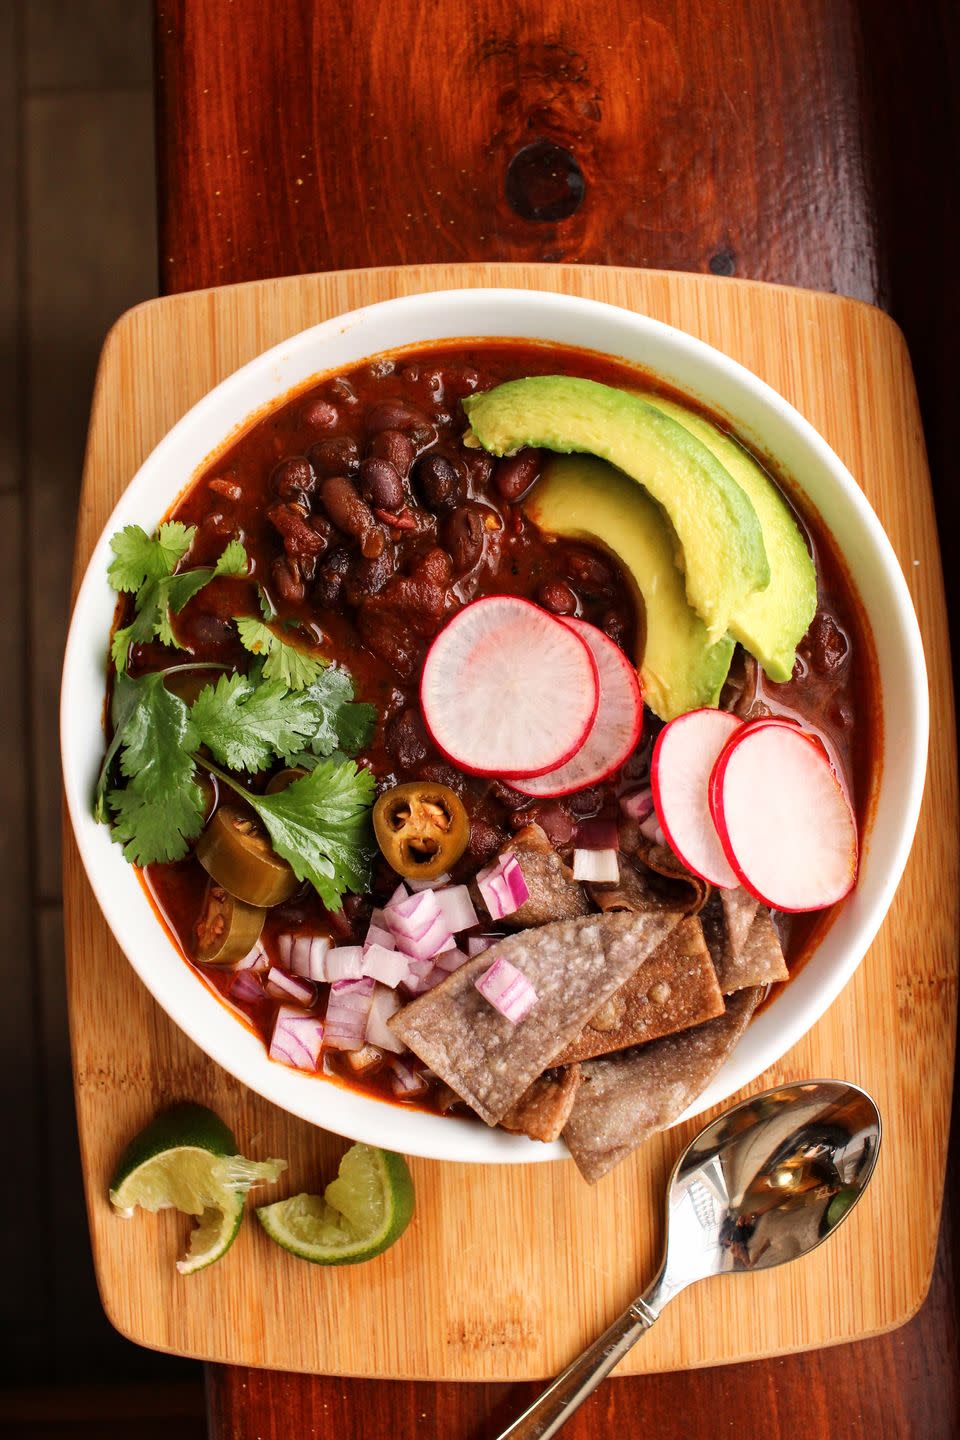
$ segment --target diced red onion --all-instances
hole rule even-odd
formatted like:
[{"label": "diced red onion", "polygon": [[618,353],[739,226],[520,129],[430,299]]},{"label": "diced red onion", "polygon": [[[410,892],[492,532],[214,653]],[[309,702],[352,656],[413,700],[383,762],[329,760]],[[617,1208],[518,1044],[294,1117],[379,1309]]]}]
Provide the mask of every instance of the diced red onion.
[{"label": "diced red onion", "polygon": [[538,997],[534,988],[522,973],[506,959],[498,958],[475,982],[475,987],[492,1006],[512,1024],[516,1024],[525,1017],[537,1002]]},{"label": "diced red onion", "polygon": [[324,1026],[324,1043],[331,1048],[348,1051],[359,1050],[364,1042],[366,1026],[374,993],[375,983],[371,977],[341,980],[331,984]]},{"label": "diced red onion", "polygon": [[269,958],[260,940],[258,940],[247,954],[233,967],[236,971],[247,970],[260,972],[266,970],[269,965]]},{"label": "diced red onion", "polygon": [[518,910],[528,898],[529,892],[519,862],[514,854],[508,853],[478,873],[476,877],[477,884],[490,916],[494,920],[502,919]]},{"label": "diced red onion", "polygon": [[407,962],[408,973],[418,978],[423,978],[429,974],[434,965],[433,959],[429,957],[425,959],[421,959],[413,957],[408,957]]},{"label": "diced red onion", "polygon": [[427,931],[440,915],[440,909],[435,892],[430,888],[405,898],[395,903],[391,901],[384,909],[384,914],[387,925],[395,935],[418,939]]},{"label": "diced red onion", "polygon": [[391,988],[395,988],[406,975],[408,964],[408,957],[401,952],[383,947],[378,944],[366,946],[363,953],[363,975],[368,976]]},{"label": "diced red onion", "polygon": [[649,785],[624,795],[620,799],[620,810],[623,815],[638,822],[644,821],[653,811],[654,807],[652,791]]},{"label": "diced red onion", "polygon": [[387,903],[387,907],[401,903],[404,899],[408,898],[409,893],[404,882],[401,881],[391,896]]},{"label": "diced red onion", "polygon": [[251,969],[239,969],[231,981],[228,992],[231,1000],[239,1004],[255,1004],[264,999],[264,991],[259,975]]},{"label": "diced red onion", "polygon": [[391,1057],[390,1064],[393,1074],[391,1082],[391,1087],[395,1096],[405,1099],[412,1099],[424,1094],[429,1089],[429,1083],[425,1077],[417,1071],[404,1059],[400,1057]]},{"label": "diced red onion", "polygon": [[316,1071],[324,1039],[324,1026],[317,1017],[290,1006],[281,1006],[276,1015],[269,1051],[270,1058],[297,1069],[312,1072]]},{"label": "diced red onion", "polygon": [[450,974],[461,967],[470,957],[458,948],[452,948],[435,957],[434,968]]},{"label": "diced red onion", "polygon": [[453,937],[442,916],[438,916],[423,936],[417,939],[397,935],[397,948],[410,957],[418,959],[429,959],[445,950],[450,949],[454,943]]},{"label": "diced red onion", "polygon": [[366,1022],[365,1037],[367,1043],[383,1050],[399,1053],[404,1049],[403,1044],[388,1026],[387,1021],[402,1005],[395,991],[378,984],[375,988]]},{"label": "diced red onion", "polygon": [[592,818],[579,822],[575,835],[575,846],[582,849],[595,850],[619,850],[620,846],[618,825],[615,819]]},{"label": "diced red onion", "polygon": [[[498,934],[485,935],[468,937],[467,943],[468,957],[473,958],[483,953],[504,937]],[[437,963],[440,963],[439,957]]]},{"label": "diced red onion", "polygon": [[345,1057],[346,1063],[352,1073],[359,1075],[371,1074],[382,1065],[384,1059],[383,1050],[366,1042],[359,1050],[348,1052]]},{"label": "diced red onion", "polygon": [[336,947],[327,951],[325,958],[325,966],[327,978],[331,983],[361,978],[363,971],[363,947],[357,945]]},{"label": "diced red onion", "polygon": [[478,918],[467,887],[463,884],[435,890],[434,894],[443,917],[452,934],[456,934],[472,927],[479,923]]},{"label": "diced red onion", "polygon": [[365,947],[377,943],[387,949],[395,949],[395,939],[387,924],[383,909],[375,909],[371,915],[368,930],[364,942]]},{"label": "diced red onion", "polygon": [[279,966],[272,965],[266,975],[265,986],[267,993],[276,998],[291,999],[301,1006],[310,1006],[316,1001],[316,988],[310,981],[286,971]]},{"label": "diced red onion", "polygon": [[640,825],[640,833],[651,842],[664,847],[667,842],[655,811],[651,813]]},{"label": "diced red onion", "polygon": [[[286,935],[278,937],[278,948],[282,962],[292,973],[316,982],[325,982],[329,978],[326,971],[326,956],[331,948],[331,942],[326,935],[307,935],[293,937]],[[287,946],[282,945],[284,941],[293,942]],[[285,949],[288,955],[284,960]]]},{"label": "diced red onion", "polygon": [[575,880],[596,883],[616,883],[619,879],[619,858],[617,849],[587,849],[575,848],[573,855],[573,874]]},{"label": "diced red onion", "polygon": [[449,972],[437,965],[434,965],[429,973],[420,983],[420,993],[431,990],[448,978]]},{"label": "diced red onion", "polygon": [[448,884],[451,878],[449,874],[445,873],[430,880],[419,880],[408,878],[405,883],[411,892],[418,893],[427,889],[437,889],[442,886]]}]

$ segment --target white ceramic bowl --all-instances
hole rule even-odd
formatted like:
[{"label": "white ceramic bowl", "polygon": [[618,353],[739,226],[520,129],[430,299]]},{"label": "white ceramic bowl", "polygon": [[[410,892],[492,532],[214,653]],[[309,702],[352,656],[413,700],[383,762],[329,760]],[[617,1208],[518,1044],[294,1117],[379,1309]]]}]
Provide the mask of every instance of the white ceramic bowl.
[{"label": "white ceramic bowl", "polygon": [[810,498],[842,549],[878,642],[883,726],[882,780],[857,888],[801,973],[758,1016],[730,1059],[688,1113],[697,1113],[726,1098],[771,1065],[817,1021],[852,975],[884,919],[910,850],[923,790],[928,732],[928,696],[921,639],[907,588],[889,541],[856,482],[827,444],[787,402],[750,372],[706,344],[657,321],[594,301],[549,293],[492,289],[423,294],[378,304],[307,329],[251,361],[205,396],[162,440],[126,488],[98,541],[78,596],[66,649],[61,702],[62,760],[69,812],[88,877],[112,931],[140,978],[175,1022],[218,1063],[270,1101],[310,1121],[346,1136],[417,1155],[456,1161],[525,1163],[560,1158],[567,1151],[489,1129],[477,1122],[410,1112],[272,1063],[261,1041],[230,1015],[183,959],[159,923],[131,867],[89,811],[103,750],[102,714],[106,647],[115,601],[106,581],[109,536],[132,521],[152,530],[213,450],[253,413],[316,375],[398,347],[460,337],[522,337],[588,348],[642,365],[730,419],[736,431],[774,458]]}]

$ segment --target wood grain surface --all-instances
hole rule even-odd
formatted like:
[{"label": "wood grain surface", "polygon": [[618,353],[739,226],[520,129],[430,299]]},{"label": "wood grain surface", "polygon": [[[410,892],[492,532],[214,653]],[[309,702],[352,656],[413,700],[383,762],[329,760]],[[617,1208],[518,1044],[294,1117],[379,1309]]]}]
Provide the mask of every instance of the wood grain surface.
[{"label": "wood grain surface", "polygon": [[[887,1140],[870,1197],[830,1245],[788,1272],[700,1286],[672,1308],[623,1368],[648,1372],[741,1359],[868,1335],[906,1320],[926,1293],[934,1257],[947,1135],[956,993],[956,779],[946,631],[936,537],[912,379],[900,332],[879,311],[836,298],[712,278],[598,268],[437,266],[299,277],[153,301],[129,313],[113,331],[104,350],[91,425],[76,556],[81,567],[112,503],[144,455],[175,419],[216,380],[266,346],[318,319],[391,294],[462,284],[507,283],[591,294],[673,322],[717,344],[772,382],[824,433],[869,494],[901,558],[919,615],[930,664],[934,726],[927,794],[913,857],[881,935],[850,985],[816,1028],[751,1089],[813,1073],[838,1073],[867,1085],[884,1110]],[[105,1186],[120,1144],[162,1103],[179,1097],[208,1098],[257,1154],[286,1154],[296,1186],[316,1186],[343,1145],[264,1103],[208,1061],[162,1014],[118,953],[86,885],[71,842],[67,854],[67,941],[77,1099],[95,1257],[105,1307],[121,1331],[157,1348],[279,1369],[486,1380],[543,1376],[559,1366],[633,1294],[660,1244],[660,1194],[669,1165],[695,1125],[658,1138],[596,1190],[583,1187],[572,1166],[480,1168],[413,1162],[420,1215],[401,1245],[370,1266],[337,1272],[314,1269],[280,1253],[250,1224],[225,1262],[185,1284],[170,1265],[178,1224],[169,1214],[122,1224],[108,1210]]]}]

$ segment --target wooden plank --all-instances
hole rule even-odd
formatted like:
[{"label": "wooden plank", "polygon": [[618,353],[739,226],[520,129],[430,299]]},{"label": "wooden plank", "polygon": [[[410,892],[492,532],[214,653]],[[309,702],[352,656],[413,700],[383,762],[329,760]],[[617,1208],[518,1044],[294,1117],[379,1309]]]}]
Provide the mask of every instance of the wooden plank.
[{"label": "wooden plank", "polygon": [[[956,993],[956,784],[943,598],[926,468],[908,359],[898,330],[876,310],[829,297],[709,278],[584,267],[436,267],[299,277],[153,302],[130,313],[113,332],[102,360],[91,428],[77,552],[81,564],[125,478],[175,418],[216,379],[270,343],[317,319],[392,294],[466,283],[507,283],[587,293],[667,319],[712,341],[769,379],[813,421],[858,476],[893,539],[914,597],[930,660],[934,726],[927,797],[913,858],[880,938],[844,994],[808,1036],[751,1088],[810,1073],[841,1073],[868,1085],[883,1108],[888,1140],[870,1199],[830,1245],[794,1269],[738,1285],[714,1281],[683,1298],[625,1364],[627,1371],[650,1372],[770,1354],[875,1333],[908,1318],[927,1289],[936,1242],[948,1119]],[[177,1226],[171,1216],[147,1217],[125,1226],[109,1213],[104,1188],[118,1147],[162,1101],[203,1094],[262,1153],[287,1154],[299,1184],[316,1184],[342,1145],[268,1106],[206,1060],[159,1012],[109,939],[69,845],[67,856],[69,983],[79,1116],[94,1249],[104,1303],[115,1325],[144,1344],[247,1364],[338,1373],[485,1379],[541,1376],[552,1371],[608,1320],[650,1269],[660,1237],[659,1196],[667,1169],[691,1127],[655,1140],[620,1171],[618,1185],[589,1191],[566,1164],[522,1170],[413,1163],[421,1215],[403,1243],[369,1268],[330,1273],[300,1265],[248,1225],[228,1259],[185,1290],[170,1264]],[[912,1221],[890,1245],[886,1222],[909,1189]],[[137,408],[121,403],[133,374],[164,374],[164,385],[141,386]],[[497,1232],[495,1262],[488,1245],[490,1215],[511,1217]],[[912,943],[922,915],[924,944]]]}]

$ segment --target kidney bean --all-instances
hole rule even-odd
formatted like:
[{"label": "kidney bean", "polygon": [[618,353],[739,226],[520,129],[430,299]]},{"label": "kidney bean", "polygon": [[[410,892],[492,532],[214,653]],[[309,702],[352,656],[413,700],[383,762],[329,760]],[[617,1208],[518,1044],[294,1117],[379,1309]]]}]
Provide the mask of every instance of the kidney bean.
[{"label": "kidney bean", "polygon": [[626,649],[628,642],[627,626],[624,618],[617,610],[607,610],[601,618],[600,625],[604,632],[622,649]]},{"label": "kidney bean", "polygon": [[494,780],[490,786],[491,793],[508,811],[513,812],[520,809],[530,802],[528,797],[513,789],[502,781]]},{"label": "kidney bean", "polygon": [[465,466],[472,489],[476,492],[481,492],[486,490],[493,474],[495,463],[494,458],[482,450],[465,448],[460,458]]},{"label": "kidney bean", "polygon": [[403,613],[407,623],[421,634],[429,635],[435,633],[443,616],[446,598],[444,588],[425,578],[400,576],[392,581],[384,597],[390,606]]},{"label": "kidney bean", "polygon": [[472,818],[466,854],[475,862],[484,862],[491,858],[500,848],[505,838],[503,834],[488,822]]},{"label": "kidney bean", "polygon": [[370,508],[359,495],[350,480],[342,476],[326,478],[321,485],[321,498],[330,519],[339,530],[358,539],[366,535],[376,524]]},{"label": "kidney bean", "polygon": [[[464,774],[447,763],[442,761],[433,761],[422,766],[417,777],[435,784],[445,784],[462,798],[466,791],[467,781]],[[479,823],[473,820],[472,824]]]},{"label": "kidney bean", "polygon": [[[396,512],[403,506],[404,492],[401,475],[388,457],[371,457],[364,460],[360,467],[360,482],[363,495],[371,506],[389,512]],[[395,434],[400,441],[407,439],[396,432],[381,432],[386,435]]]},{"label": "kidney bean", "polygon": [[316,443],[308,451],[308,457],[317,475],[321,478],[341,475],[352,477],[359,469],[359,451],[356,442],[350,437],[343,436],[327,438]]},{"label": "kidney bean", "polygon": [[351,407],[356,406],[359,402],[358,397],[350,381],[343,377],[338,377],[329,384],[329,389],[339,403]]},{"label": "kidney bean", "polygon": [[557,615],[575,615],[578,608],[578,598],[569,585],[562,581],[547,581],[540,586],[538,592],[538,601],[546,609]]},{"label": "kidney bean", "polygon": [[494,477],[494,485],[499,495],[507,502],[513,503],[520,499],[539,477],[541,466],[541,452],[537,449],[526,448],[519,451],[515,455],[499,460]]},{"label": "kidney bean", "polygon": [[447,516],[443,526],[443,538],[445,547],[451,557],[455,574],[464,574],[474,568],[482,556],[485,531],[483,513],[478,505],[466,504],[459,506]]},{"label": "kidney bean", "polygon": [[385,740],[386,749],[402,770],[412,770],[425,761],[429,752],[429,748],[422,720],[418,711],[411,707],[406,709],[389,723],[386,731]]},{"label": "kidney bean", "polygon": [[398,430],[387,429],[379,432],[372,439],[367,450],[368,457],[383,460],[392,464],[400,477],[404,478],[408,475],[416,453],[415,445],[409,436]]},{"label": "kidney bean", "polygon": [[554,847],[568,845],[574,836],[575,822],[566,804],[558,800],[552,800],[533,804],[521,814],[512,816],[510,822],[513,829],[528,823],[539,824]]},{"label": "kidney bean", "polygon": [[401,400],[389,400],[376,405],[367,416],[366,425],[367,430],[371,435],[379,431],[388,430],[410,431],[417,427],[430,427],[430,422],[423,412]]},{"label": "kidney bean", "polygon": [[330,608],[338,602],[344,585],[344,579],[351,567],[351,556],[344,547],[336,547],[320,567],[314,589],[314,595],[320,604]]},{"label": "kidney bean", "polygon": [[802,653],[815,673],[821,675],[830,675],[841,668],[849,654],[849,643],[846,635],[829,612],[821,610],[817,612],[800,647]]},{"label": "kidney bean", "polygon": [[271,571],[273,586],[281,599],[287,604],[298,604],[303,601],[305,594],[305,585],[297,562],[284,554],[273,561]]},{"label": "kidney bean", "polygon": [[377,556],[361,559],[352,563],[344,579],[344,592],[349,603],[357,607],[366,597],[379,593],[395,571],[395,559],[389,547],[385,547]]},{"label": "kidney bean", "polygon": [[566,802],[575,816],[582,818],[595,815],[601,807],[603,799],[602,793],[598,787],[594,786],[577,792],[569,797]]},{"label": "kidney bean", "polygon": [[612,589],[614,585],[612,572],[603,560],[586,552],[575,550],[568,555],[566,568],[568,576],[589,594],[603,593]]},{"label": "kidney bean", "polygon": [[417,559],[413,566],[413,574],[419,579],[424,579],[439,587],[445,587],[449,584],[452,577],[452,560],[448,553],[440,547],[433,547]]},{"label": "kidney bean", "polygon": [[283,459],[275,468],[271,474],[270,483],[272,489],[282,500],[296,500],[302,495],[309,495],[316,485],[316,475],[309,460],[304,456],[296,456]]},{"label": "kidney bean", "polygon": [[291,502],[273,505],[267,513],[267,517],[282,536],[285,550],[290,557],[299,560],[309,557],[319,557],[328,549],[330,528],[322,517],[316,517],[315,521],[309,520],[301,507]]},{"label": "kidney bean", "polygon": [[430,453],[417,460],[413,475],[413,484],[418,493],[429,507],[434,510],[450,509],[456,506],[460,487],[457,471],[449,459],[438,453]]},{"label": "kidney bean", "polygon": [[334,430],[341,419],[337,408],[327,400],[317,399],[308,405],[303,414],[303,422],[312,428],[323,431]]}]

